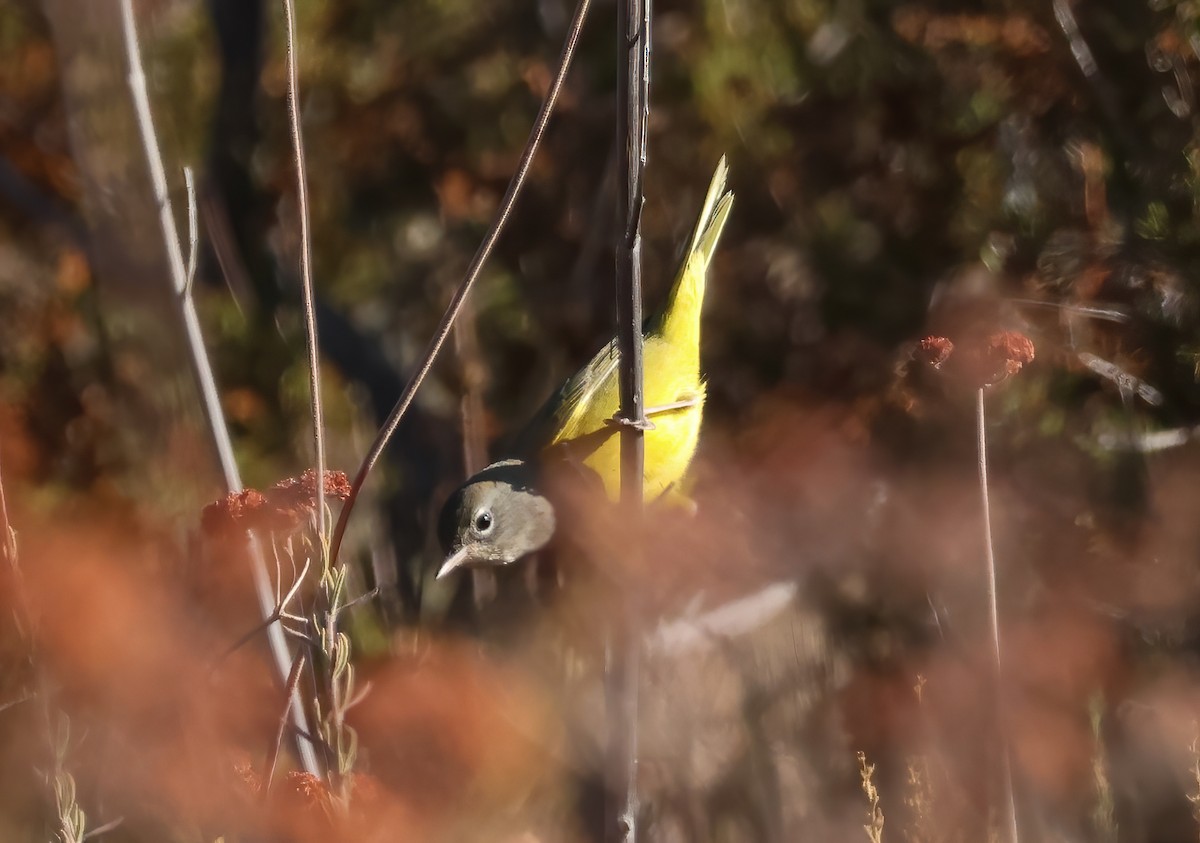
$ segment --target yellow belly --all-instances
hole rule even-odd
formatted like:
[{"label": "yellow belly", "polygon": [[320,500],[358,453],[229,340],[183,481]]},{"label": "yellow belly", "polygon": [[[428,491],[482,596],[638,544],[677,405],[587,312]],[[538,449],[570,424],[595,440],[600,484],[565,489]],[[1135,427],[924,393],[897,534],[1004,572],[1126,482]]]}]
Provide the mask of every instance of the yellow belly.
[{"label": "yellow belly", "polygon": [[[646,501],[654,500],[683,480],[698,444],[705,394],[694,356],[677,354],[657,337],[646,337],[644,356],[644,392],[647,411],[689,399],[695,403],[686,408],[653,414],[649,418],[655,428],[644,433],[645,450],[643,494]],[[588,409],[575,423],[559,432],[553,444],[561,446],[568,459],[581,463],[599,476],[610,499],[618,500],[620,491],[620,435],[617,427],[607,423],[619,410],[618,378],[615,372],[596,392]]]}]

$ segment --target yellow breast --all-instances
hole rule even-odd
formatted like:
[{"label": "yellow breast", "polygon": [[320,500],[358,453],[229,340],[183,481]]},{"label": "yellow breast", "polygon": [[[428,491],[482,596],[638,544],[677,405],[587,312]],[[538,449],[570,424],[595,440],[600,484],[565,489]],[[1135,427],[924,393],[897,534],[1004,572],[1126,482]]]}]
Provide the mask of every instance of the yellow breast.
[{"label": "yellow breast", "polygon": [[[644,381],[645,407],[650,410],[683,401],[693,401],[687,408],[652,414],[650,420],[655,427],[644,434],[645,451],[643,496],[647,501],[654,500],[683,480],[697,447],[702,419],[705,389],[699,375],[697,355],[670,345],[652,334],[644,340]],[[573,419],[560,430],[551,445],[566,458],[587,467],[598,475],[610,499],[618,500],[620,487],[620,435],[617,427],[607,423],[619,410],[619,381],[615,370],[596,391],[586,412]]]}]

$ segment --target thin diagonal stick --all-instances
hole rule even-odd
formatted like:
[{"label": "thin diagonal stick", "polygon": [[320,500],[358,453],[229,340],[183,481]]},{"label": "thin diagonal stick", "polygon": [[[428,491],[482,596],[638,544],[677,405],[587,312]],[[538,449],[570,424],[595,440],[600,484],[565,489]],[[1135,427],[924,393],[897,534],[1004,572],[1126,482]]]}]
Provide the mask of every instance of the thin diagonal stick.
[{"label": "thin diagonal stick", "polygon": [[[276,735],[265,763],[265,770],[262,776],[263,786],[262,791],[264,800],[269,793],[275,771],[284,733],[289,719],[288,710],[291,706],[289,701],[280,718]],[[285,691],[285,699],[290,699],[296,692],[306,659],[302,649],[297,653],[287,679]]]},{"label": "thin diagonal stick", "polygon": [[1005,831],[1008,843],[1015,843],[1019,841],[1007,726],[1004,719],[1005,709],[1001,702],[1002,678],[1002,666],[998,609],[996,570],[991,528],[986,449],[985,389],[977,389],[976,417],[978,470],[982,508],[990,624],[990,631],[993,647],[993,678],[996,690],[995,695],[1000,746]]},{"label": "thin diagonal stick", "polygon": [[189,249],[187,261],[183,294],[184,298],[190,298],[195,277],[198,257],[198,216],[194,178],[191,168],[184,166],[183,171],[185,182],[187,200]]},{"label": "thin diagonal stick", "polygon": [[336,562],[348,520],[367,477],[375,465],[410,405],[417,390],[430,370],[450,331],[454,321],[492,251],[512,211],[535,154],[540,145],[575,52],[591,0],[579,0],[577,5],[561,55],[557,72],[543,102],[514,175],[501,202],[500,210],[475,255],[462,282],[452,298],[434,335],[426,348],[416,372],[409,381],[358,470],[333,532],[329,556],[331,565]]},{"label": "thin diagonal stick", "polygon": [[[157,205],[172,283],[180,303],[186,343],[195,379],[201,394],[202,405],[228,492],[239,492],[243,487],[193,300],[184,294],[187,289],[186,272],[167,188],[164,168],[151,113],[139,42],[131,0],[121,0],[123,34],[128,62],[128,81],[140,137]],[[256,539],[252,539],[250,555],[255,591],[263,617],[271,617],[274,609],[272,588],[261,546]],[[267,631],[272,658],[281,681],[286,681],[292,661],[287,642],[278,624],[271,624]],[[301,762],[307,771],[319,775],[320,767],[310,745],[303,741],[296,741]],[[308,733],[307,722],[298,695],[292,695],[292,719],[299,733]]]},{"label": "thin diagonal stick", "polygon": [[283,0],[286,23],[287,98],[297,182],[297,201],[300,220],[300,262],[311,402],[317,475],[316,508],[318,519],[318,536],[322,552],[326,549],[327,526],[324,484],[326,462],[322,403],[321,399],[319,355],[311,264],[311,234],[305,157],[300,123],[295,40],[295,14],[293,0]]}]

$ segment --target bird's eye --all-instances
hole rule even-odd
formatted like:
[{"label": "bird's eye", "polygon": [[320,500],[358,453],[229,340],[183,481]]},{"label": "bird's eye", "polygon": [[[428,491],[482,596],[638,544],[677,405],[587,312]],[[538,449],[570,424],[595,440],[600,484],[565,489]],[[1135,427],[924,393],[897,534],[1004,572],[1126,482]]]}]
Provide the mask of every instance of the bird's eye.
[{"label": "bird's eye", "polygon": [[474,524],[476,531],[480,533],[487,533],[493,527],[493,517],[490,511],[486,510],[482,510],[476,514]]}]

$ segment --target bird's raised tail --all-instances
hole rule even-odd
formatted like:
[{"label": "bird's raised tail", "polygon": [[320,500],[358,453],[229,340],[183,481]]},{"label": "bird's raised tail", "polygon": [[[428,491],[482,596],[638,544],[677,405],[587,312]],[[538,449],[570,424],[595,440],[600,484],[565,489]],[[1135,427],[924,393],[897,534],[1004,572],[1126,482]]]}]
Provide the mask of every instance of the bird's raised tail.
[{"label": "bird's raised tail", "polygon": [[651,333],[661,334],[671,343],[680,347],[699,347],[700,314],[704,296],[707,271],[732,207],[733,195],[727,188],[728,167],[725,156],[722,156],[713,175],[704,204],[662,314],[662,323],[651,327]]}]

